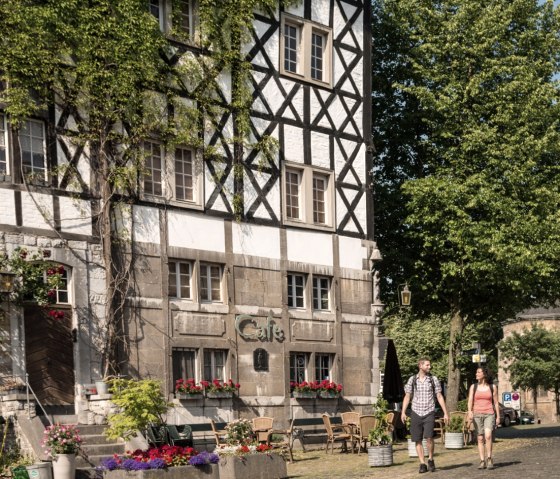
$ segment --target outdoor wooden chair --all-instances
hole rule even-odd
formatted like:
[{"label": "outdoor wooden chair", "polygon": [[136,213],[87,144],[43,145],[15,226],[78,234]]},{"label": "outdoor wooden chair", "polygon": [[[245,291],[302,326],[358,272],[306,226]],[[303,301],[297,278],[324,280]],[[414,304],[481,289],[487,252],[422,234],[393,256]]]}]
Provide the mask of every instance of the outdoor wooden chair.
[{"label": "outdoor wooden chair", "polygon": [[449,415],[449,421],[450,421],[455,417],[461,417],[463,420],[462,430],[464,443],[467,445],[470,434],[468,420],[468,415],[466,412],[460,411],[452,411]]},{"label": "outdoor wooden chair", "polygon": [[274,419],[270,417],[257,417],[252,419],[253,432],[255,432],[257,440],[259,443],[263,442],[267,442],[268,438],[268,433],[273,427],[273,423]]},{"label": "outdoor wooden chair", "polygon": [[[337,441],[343,441],[342,451],[347,451],[347,445],[346,441],[352,441],[352,434],[348,433],[346,428],[347,427],[341,424],[333,425],[331,422],[330,418],[327,414],[323,414],[322,417],[324,425],[326,429],[327,434],[326,453],[328,453],[329,445],[330,443],[331,447],[331,454],[335,453],[334,452],[334,443]],[[341,431],[343,432],[336,432]]]},{"label": "outdoor wooden chair", "polygon": [[354,444],[357,443],[358,447],[358,454],[360,454],[362,449],[362,443],[364,448],[367,452],[367,445],[369,433],[370,430],[376,428],[376,420],[375,416],[371,415],[362,415],[359,419],[359,428],[357,432],[352,435],[352,447],[354,450]]},{"label": "outdoor wooden chair", "polygon": [[227,432],[228,431],[222,430],[218,430],[216,426],[216,424],[212,418],[210,421],[213,434],[215,438],[216,444],[218,446],[227,444],[226,440]]},{"label": "outdoor wooden chair", "polygon": [[294,431],[294,423],[295,419],[291,419],[288,429],[282,430],[278,430],[272,429],[268,431],[267,438],[267,445],[274,449],[278,449],[287,450],[289,454],[290,460],[292,462],[294,461],[293,456]]},{"label": "outdoor wooden chair", "polygon": [[348,426],[348,433],[356,433],[359,428],[359,423],[360,413],[352,411],[353,412],[344,412],[340,414],[343,425]]},{"label": "outdoor wooden chair", "polygon": [[441,442],[443,445],[445,442],[445,424],[443,418],[438,418],[435,420],[434,431],[435,434],[439,434]]}]

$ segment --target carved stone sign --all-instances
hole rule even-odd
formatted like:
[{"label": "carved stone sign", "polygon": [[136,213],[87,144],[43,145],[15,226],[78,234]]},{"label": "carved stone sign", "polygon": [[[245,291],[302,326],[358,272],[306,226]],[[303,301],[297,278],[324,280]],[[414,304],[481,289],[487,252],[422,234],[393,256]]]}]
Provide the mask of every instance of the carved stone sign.
[{"label": "carved stone sign", "polygon": [[268,353],[265,349],[257,348],[253,353],[254,371],[268,371]]},{"label": "carved stone sign", "polygon": [[235,329],[240,336],[246,339],[255,339],[263,341],[271,341],[275,339],[281,343],[285,338],[285,334],[274,321],[272,316],[272,312],[269,312],[265,322],[259,324],[251,315],[243,314],[237,316],[235,322]]}]

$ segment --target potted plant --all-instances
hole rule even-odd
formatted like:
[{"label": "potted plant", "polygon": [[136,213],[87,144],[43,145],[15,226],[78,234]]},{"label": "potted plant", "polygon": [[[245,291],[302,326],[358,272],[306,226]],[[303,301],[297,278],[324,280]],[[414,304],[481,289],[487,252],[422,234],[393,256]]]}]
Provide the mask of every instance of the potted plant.
[{"label": "potted plant", "polygon": [[46,428],[44,432],[43,446],[48,455],[53,458],[53,469],[54,479],[74,479],[76,467],[75,460],[82,441],[77,428],[73,425],[68,425],[54,424]]},{"label": "potted plant", "polygon": [[319,383],[318,388],[318,396],[321,398],[336,398],[340,397],[343,388],[342,384],[337,384],[328,380],[324,380]]},{"label": "potted plant", "polygon": [[376,418],[376,427],[370,430],[368,435],[368,439],[371,445],[368,449],[368,465],[373,467],[382,466],[389,466],[393,464],[392,433],[387,419],[388,407],[388,402],[379,394],[377,398],[377,402],[373,405],[374,415]]},{"label": "potted plant", "polygon": [[463,415],[451,415],[449,423],[446,427],[445,432],[445,448],[450,449],[460,449],[464,447],[464,435],[463,431],[464,423],[464,419]]},{"label": "potted plant", "polygon": [[176,380],[175,387],[175,394],[176,398],[183,400],[192,399],[198,399],[202,397],[204,390],[202,386],[196,383],[194,379],[191,378],[186,380],[181,378]]},{"label": "potted plant", "polygon": [[217,379],[212,380],[214,381],[201,381],[201,385],[204,389],[207,398],[232,398],[234,393],[240,388],[239,384],[234,382],[230,379],[227,381],[221,381]]},{"label": "potted plant", "polygon": [[292,393],[292,397],[299,399],[311,399],[317,397],[318,382],[310,382],[304,381],[302,382],[291,382],[290,385]]}]

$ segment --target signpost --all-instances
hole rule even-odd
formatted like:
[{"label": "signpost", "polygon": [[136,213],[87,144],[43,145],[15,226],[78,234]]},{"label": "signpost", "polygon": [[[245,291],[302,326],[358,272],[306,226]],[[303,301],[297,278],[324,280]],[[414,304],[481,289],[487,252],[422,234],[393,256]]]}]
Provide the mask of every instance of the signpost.
[{"label": "signpost", "polygon": [[504,407],[513,407],[512,404],[512,393],[510,392],[503,392],[502,395],[502,402]]},{"label": "signpost", "polygon": [[519,392],[512,392],[511,395],[511,407],[516,410],[520,412],[521,406],[520,396]]}]

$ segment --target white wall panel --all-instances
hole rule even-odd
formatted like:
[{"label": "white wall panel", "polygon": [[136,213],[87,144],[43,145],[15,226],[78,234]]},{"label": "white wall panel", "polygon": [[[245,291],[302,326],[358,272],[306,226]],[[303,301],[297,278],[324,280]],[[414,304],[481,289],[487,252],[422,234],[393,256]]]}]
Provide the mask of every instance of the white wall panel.
[{"label": "white wall panel", "polygon": [[22,218],[23,226],[44,229],[52,229],[53,221],[53,209],[52,196],[47,194],[35,193],[30,194],[26,192],[21,192],[22,204]]},{"label": "white wall panel", "polygon": [[92,235],[92,220],[91,205],[89,201],[79,200],[67,197],[59,197],[60,213],[60,223],[62,231],[70,233],[88,235]]},{"label": "white wall panel", "polygon": [[159,212],[159,208],[154,208],[139,206],[135,206],[133,210],[134,240],[139,242],[160,244]]},{"label": "white wall panel", "polygon": [[14,192],[12,190],[4,189],[0,189],[0,224],[16,225],[15,206]]},{"label": "white wall panel", "polygon": [[312,161],[313,166],[317,166],[330,169],[330,145],[329,136],[321,133],[315,132],[311,132],[311,139]]},{"label": "white wall panel", "polygon": [[285,160],[288,161],[303,163],[303,129],[293,126],[285,125],[284,130],[284,152]]},{"label": "white wall panel", "polygon": [[325,233],[296,230],[297,229],[287,229],[287,256],[289,261],[308,263],[321,265],[332,266],[333,262],[332,237],[331,234]]},{"label": "white wall panel", "polygon": [[168,214],[169,246],[173,246],[211,251],[225,252],[225,242],[224,225],[223,220],[219,218],[205,217],[200,214],[187,212],[171,211]]},{"label": "white wall panel", "polygon": [[363,259],[367,259],[367,248],[362,245],[362,239],[339,236],[339,259],[341,268],[345,268],[362,270],[363,266]]},{"label": "white wall panel", "polygon": [[242,254],[276,259],[280,259],[280,231],[278,228],[247,224],[245,223],[232,223],[233,251],[236,254]]}]

